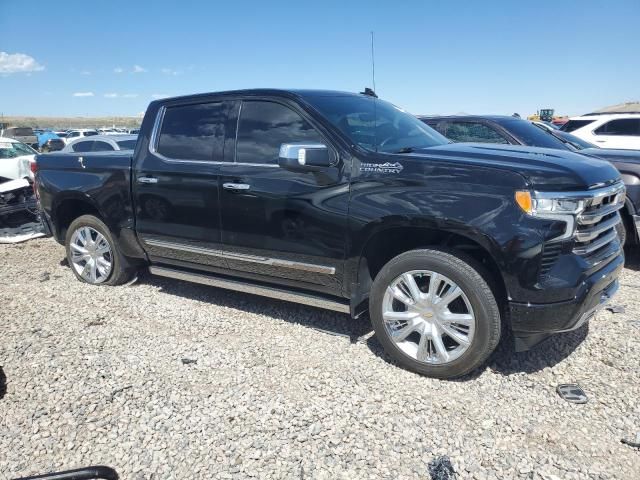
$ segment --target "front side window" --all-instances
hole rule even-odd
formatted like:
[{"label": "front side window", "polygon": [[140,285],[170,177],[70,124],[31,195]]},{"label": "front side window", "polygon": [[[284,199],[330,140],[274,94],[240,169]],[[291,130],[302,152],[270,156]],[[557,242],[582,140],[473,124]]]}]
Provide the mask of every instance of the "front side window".
[{"label": "front side window", "polygon": [[72,145],[72,148],[74,152],[88,152],[92,150],[92,147],[94,142],[92,141],[78,141]]},{"label": "front side window", "polygon": [[629,136],[640,136],[640,119],[631,118],[629,119],[618,119],[612,120],[604,124],[595,130],[593,134],[600,135]]},{"label": "front side window", "polygon": [[446,128],[446,137],[456,142],[470,142],[483,143],[506,144],[510,143],[505,138],[492,128],[484,124],[476,122],[459,122],[449,122]]},{"label": "front side window", "polygon": [[214,103],[207,103],[167,107],[163,118],[156,149],[158,153],[170,159],[208,161],[221,161],[220,153],[224,142],[226,115],[224,105],[221,101]]},{"label": "front side window", "polygon": [[244,101],[241,108],[237,137],[236,156],[236,162],[241,163],[264,164],[277,164],[281,143],[326,143],[313,127],[296,112],[285,106],[277,103],[265,101]]}]

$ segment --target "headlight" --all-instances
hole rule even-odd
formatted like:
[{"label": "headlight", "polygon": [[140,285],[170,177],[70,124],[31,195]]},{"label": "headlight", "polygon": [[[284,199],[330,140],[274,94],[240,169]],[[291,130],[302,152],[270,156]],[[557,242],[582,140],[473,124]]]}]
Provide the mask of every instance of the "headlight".
[{"label": "headlight", "polygon": [[584,210],[586,205],[585,199],[566,197],[562,193],[532,192],[524,190],[515,192],[515,200],[519,207],[527,214],[536,217],[549,219],[557,221],[564,221],[566,225],[564,233],[554,240],[560,240],[569,238],[573,236],[576,216]]},{"label": "headlight", "polygon": [[557,215],[575,215],[583,211],[585,207],[585,200],[578,198],[563,198],[561,194],[541,193],[533,194],[529,191],[515,191],[515,199],[520,208],[526,213],[533,216],[546,217]]}]

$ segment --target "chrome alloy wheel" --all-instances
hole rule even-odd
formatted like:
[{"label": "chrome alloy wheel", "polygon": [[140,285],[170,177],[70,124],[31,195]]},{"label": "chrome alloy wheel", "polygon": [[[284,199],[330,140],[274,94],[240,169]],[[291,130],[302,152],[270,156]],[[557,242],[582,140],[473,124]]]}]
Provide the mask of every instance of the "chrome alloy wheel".
[{"label": "chrome alloy wheel", "polygon": [[382,304],[382,313],[385,329],[391,340],[408,356],[420,362],[431,364],[446,364],[458,358],[469,348],[474,339],[476,321],[473,309],[466,295],[459,286],[446,276],[435,272],[423,270],[416,270],[404,273],[393,280],[386,290]]},{"label": "chrome alloy wheel", "polygon": [[73,232],[70,243],[71,259],[73,267],[79,276],[89,283],[94,284],[98,284],[104,282],[108,278],[111,271],[113,259],[112,249],[107,240],[103,235],[93,228],[88,226],[82,226]]}]

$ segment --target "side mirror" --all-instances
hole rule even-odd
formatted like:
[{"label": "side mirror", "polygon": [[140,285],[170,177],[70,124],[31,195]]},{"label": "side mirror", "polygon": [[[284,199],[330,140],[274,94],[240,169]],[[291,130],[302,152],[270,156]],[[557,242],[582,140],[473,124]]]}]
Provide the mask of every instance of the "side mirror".
[{"label": "side mirror", "polygon": [[286,143],[281,145],[280,149],[278,162],[280,167],[295,170],[317,170],[332,166],[334,162],[333,156],[327,146],[323,144],[288,144]]}]

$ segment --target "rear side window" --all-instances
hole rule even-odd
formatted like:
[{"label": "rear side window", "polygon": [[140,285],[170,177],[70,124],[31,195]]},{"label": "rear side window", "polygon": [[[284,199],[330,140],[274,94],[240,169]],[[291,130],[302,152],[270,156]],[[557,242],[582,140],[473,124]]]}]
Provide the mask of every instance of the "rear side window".
[{"label": "rear side window", "polygon": [[472,142],[487,143],[508,144],[509,142],[495,130],[485,124],[474,122],[449,122],[446,128],[446,136],[455,142]]},{"label": "rear side window", "polygon": [[[113,151],[114,149],[112,145],[107,142],[97,140],[92,142],[92,144],[93,143],[92,151]],[[91,143],[91,142],[87,142],[87,143]]]},{"label": "rear side window", "polygon": [[136,140],[124,140],[122,141],[118,141],[117,143],[120,149],[123,150],[130,150],[135,149],[136,144]]},{"label": "rear side window", "polygon": [[285,106],[277,103],[265,101],[245,101],[242,105],[237,136],[236,157],[236,162],[241,163],[266,164],[277,164],[281,143],[326,143],[312,126],[297,113]]},{"label": "rear side window", "polygon": [[88,132],[84,132],[84,136],[91,136],[98,135],[98,132],[94,131],[86,131]]},{"label": "rear side window", "polygon": [[92,141],[80,141],[74,144],[73,143],[72,148],[74,152],[88,152],[92,150],[92,147],[94,142]]},{"label": "rear side window", "polygon": [[631,118],[633,119],[618,119],[612,120],[604,124],[593,132],[597,135],[631,136],[640,136],[640,119]]},{"label": "rear side window", "polygon": [[594,122],[594,120],[570,120],[564,124],[561,128],[561,130],[567,132],[571,132],[578,129],[588,125]]},{"label": "rear side window", "polygon": [[170,159],[210,161],[222,161],[220,154],[224,142],[226,114],[223,102],[217,102],[169,107],[165,111],[156,149],[158,153]]}]

